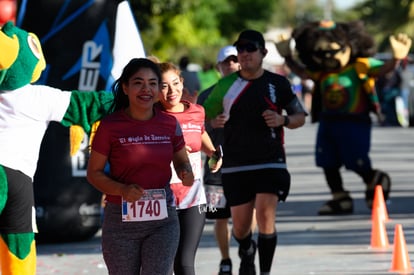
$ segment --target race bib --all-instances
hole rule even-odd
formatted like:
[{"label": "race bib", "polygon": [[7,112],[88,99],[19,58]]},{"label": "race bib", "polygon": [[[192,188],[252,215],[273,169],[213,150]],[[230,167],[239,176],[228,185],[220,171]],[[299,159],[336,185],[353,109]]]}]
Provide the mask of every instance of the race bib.
[{"label": "race bib", "polygon": [[221,208],[225,208],[226,204],[226,201],[223,190],[223,187],[219,185],[207,185],[206,183],[205,188],[207,203],[207,205],[209,209]]},{"label": "race bib", "polygon": [[146,221],[161,220],[167,218],[168,216],[166,200],[166,193],[164,189],[150,189],[145,191],[144,195],[137,201],[131,203],[126,201],[122,197],[122,222],[137,222]]},{"label": "race bib", "polygon": [[[189,159],[192,169],[194,175],[194,179],[201,179],[202,175],[202,165],[201,152],[199,151],[200,152],[191,153],[188,155]],[[171,163],[172,172],[172,176],[170,182],[173,183],[177,183],[181,182],[181,179],[179,179],[175,171],[173,164]]]}]

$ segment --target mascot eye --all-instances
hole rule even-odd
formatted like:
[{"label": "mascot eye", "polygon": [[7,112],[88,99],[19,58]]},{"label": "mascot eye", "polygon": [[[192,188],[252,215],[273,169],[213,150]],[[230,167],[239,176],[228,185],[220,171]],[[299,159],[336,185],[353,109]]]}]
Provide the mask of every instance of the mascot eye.
[{"label": "mascot eye", "polygon": [[333,56],[340,52],[343,52],[345,49],[345,47],[342,47],[338,49],[324,50],[319,50],[315,52],[314,51],[314,55],[318,57],[323,58],[327,56]]},{"label": "mascot eye", "polygon": [[41,51],[40,44],[39,40],[35,37],[29,34],[28,38],[28,44],[34,55],[39,59],[40,59],[42,54]]}]

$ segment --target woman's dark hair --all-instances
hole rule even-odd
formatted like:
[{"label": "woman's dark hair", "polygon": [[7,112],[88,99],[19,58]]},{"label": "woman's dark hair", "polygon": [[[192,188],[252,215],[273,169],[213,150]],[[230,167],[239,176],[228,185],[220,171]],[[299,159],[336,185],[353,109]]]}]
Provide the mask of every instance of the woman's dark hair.
[{"label": "woman's dark hair", "polygon": [[129,62],[124,68],[120,77],[113,83],[112,87],[112,91],[114,95],[114,101],[110,109],[110,112],[114,112],[118,110],[124,109],[129,106],[128,96],[123,92],[122,84],[126,84],[132,76],[134,74],[141,69],[147,68],[153,71],[156,75],[158,79],[159,84],[161,84],[161,74],[160,69],[158,65],[152,61],[146,58],[132,58]]}]

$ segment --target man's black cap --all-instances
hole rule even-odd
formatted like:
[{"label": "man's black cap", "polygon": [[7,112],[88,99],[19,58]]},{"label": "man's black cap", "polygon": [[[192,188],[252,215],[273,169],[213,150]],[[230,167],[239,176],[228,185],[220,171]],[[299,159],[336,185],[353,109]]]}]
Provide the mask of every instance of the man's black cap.
[{"label": "man's black cap", "polygon": [[260,32],[253,30],[245,30],[240,33],[238,38],[237,41],[235,41],[233,45],[236,46],[240,43],[247,43],[251,42],[256,44],[262,48],[265,48],[265,41],[263,36]]}]

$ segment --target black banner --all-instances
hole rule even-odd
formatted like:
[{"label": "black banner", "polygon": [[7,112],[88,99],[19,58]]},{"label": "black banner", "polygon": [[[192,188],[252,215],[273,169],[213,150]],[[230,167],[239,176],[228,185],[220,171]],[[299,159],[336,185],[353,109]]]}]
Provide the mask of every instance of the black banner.
[{"label": "black banner", "polygon": [[[30,0],[18,2],[17,25],[26,30],[35,33],[41,41],[47,65],[38,83],[66,90],[77,90],[86,91],[109,90],[112,83],[119,75],[123,67],[131,58],[145,56],[140,36],[128,1],[98,1],[80,0],[76,1],[62,0]],[[43,139],[36,173],[34,179],[35,201],[37,221],[39,232],[36,236],[37,241],[46,242],[77,241],[89,238],[99,230],[101,223],[101,194],[86,181],[86,170],[89,154],[88,147],[89,141],[86,134],[79,152],[71,158],[70,151],[69,129],[57,123],[51,123]]]}]

